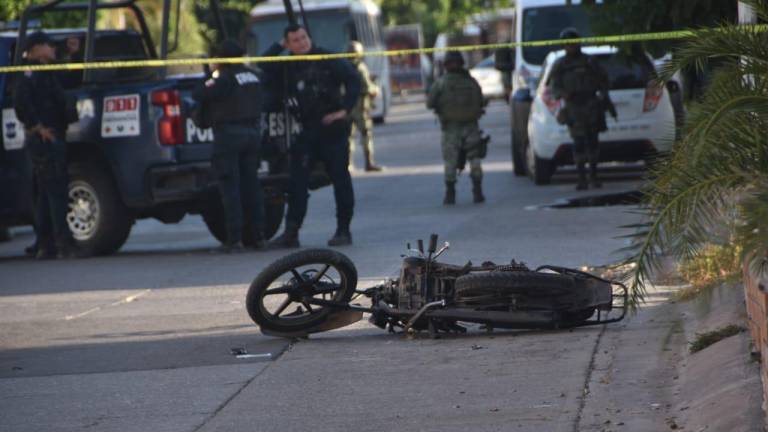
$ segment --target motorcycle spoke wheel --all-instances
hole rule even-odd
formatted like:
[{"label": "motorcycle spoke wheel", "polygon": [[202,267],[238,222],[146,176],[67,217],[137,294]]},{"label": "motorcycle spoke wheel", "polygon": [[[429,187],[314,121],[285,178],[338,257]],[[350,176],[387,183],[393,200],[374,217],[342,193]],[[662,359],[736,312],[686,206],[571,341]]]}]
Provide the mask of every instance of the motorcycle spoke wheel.
[{"label": "motorcycle spoke wheel", "polygon": [[299,332],[321,324],[337,308],[317,304],[312,300],[320,300],[347,303],[354,292],[357,281],[356,269],[347,257],[335,251],[319,249],[298,252],[287,256],[265,268],[253,282],[246,298],[246,305],[251,318],[264,329],[280,332]]}]

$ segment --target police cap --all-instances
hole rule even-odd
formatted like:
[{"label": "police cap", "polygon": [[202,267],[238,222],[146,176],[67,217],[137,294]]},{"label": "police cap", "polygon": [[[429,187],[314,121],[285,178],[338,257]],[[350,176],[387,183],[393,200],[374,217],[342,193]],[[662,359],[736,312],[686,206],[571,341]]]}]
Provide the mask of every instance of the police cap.
[{"label": "police cap", "polygon": [[233,39],[226,39],[216,48],[214,52],[214,56],[220,58],[241,57],[244,55],[244,51],[238,42]]},{"label": "police cap", "polygon": [[457,51],[450,51],[445,54],[444,63],[446,65],[451,64],[455,64],[461,67],[465,65],[464,59],[461,53]]},{"label": "police cap", "polygon": [[568,27],[563,30],[560,34],[560,38],[561,40],[566,39],[577,39],[581,37],[580,33],[576,29],[572,27]]},{"label": "police cap", "polygon": [[37,31],[29,35],[26,39],[24,47],[24,50],[27,51],[31,50],[34,46],[41,45],[53,45],[52,39],[45,33],[41,31]]}]

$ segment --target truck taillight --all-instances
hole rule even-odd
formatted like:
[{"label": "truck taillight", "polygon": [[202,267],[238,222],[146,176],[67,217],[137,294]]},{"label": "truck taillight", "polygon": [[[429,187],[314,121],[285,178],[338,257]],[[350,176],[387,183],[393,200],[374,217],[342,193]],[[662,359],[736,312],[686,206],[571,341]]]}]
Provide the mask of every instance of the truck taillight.
[{"label": "truck taillight", "polygon": [[644,101],[643,106],[643,112],[649,112],[654,111],[657,107],[664,93],[664,87],[660,85],[655,82],[650,82],[646,88]]},{"label": "truck taillight", "polygon": [[180,98],[179,94],[177,90],[160,90],[152,93],[151,98],[152,104],[162,108],[163,114],[158,123],[158,138],[162,145],[178,145],[184,143],[184,129],[181,115]]},{"label": "truck taillight", "polygon": [[552,97],[551,91],[549,87],[545,86],[541,94],[542,101],[546,106],[549,111],[552,115],[557,115],[558,110],[560,109],[562,104],[560,99],[556,100]]}]

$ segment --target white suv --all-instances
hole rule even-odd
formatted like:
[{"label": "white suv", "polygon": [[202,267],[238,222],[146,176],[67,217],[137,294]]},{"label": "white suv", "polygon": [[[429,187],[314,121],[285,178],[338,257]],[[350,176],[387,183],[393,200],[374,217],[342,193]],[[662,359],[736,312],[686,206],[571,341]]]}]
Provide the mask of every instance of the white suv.
[{"label": "white suv", "polygon": [[[675,115],[669,92],[666,87],[655,82],[656,72],[651,56],[638,57],[619,52],[615,47],[583,47],[584,54],[595,56],[608,73],[611,83],[610,95],[618,114],[618,121],[609,116],[607,120],[608,130],[599,136],[601,161],[633,161],[644,160],[656,153],[669,151],[675,136]],[[526,171],[536,184],[548,184],[557,167],[573,163],[572,148],[573,142],[566,126],[558,124],[556,117],[563,101],[552,99],[549,80],[553,64],[566,53],[561,50],[549,54],[544,63],[542,76],[531,109],[528,125],[528,142],[525,149]]]}]

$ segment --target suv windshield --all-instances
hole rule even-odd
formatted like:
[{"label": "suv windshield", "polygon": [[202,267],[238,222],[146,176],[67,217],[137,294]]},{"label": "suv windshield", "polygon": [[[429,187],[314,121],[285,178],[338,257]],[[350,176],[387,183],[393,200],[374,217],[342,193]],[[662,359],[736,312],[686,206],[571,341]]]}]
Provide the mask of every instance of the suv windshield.
[{"label": "suv windshield", "polygon": [[[311,12],[307,13],[313,44],[335,52],[345,52],[349,41],[356,38],[354,34],[354,24],[348,11],[341,11],[319,12]],[[260,18],[255,18],[248,36],[248,52],[252,55],[259,55],[275,42],[279,42],[283,36],[284,29],[288,24],[287,18],[283,15],[273,15]]]},{"label": "suv windshield", "polygon": [[620,54],[614,55],[600,55],[598,59],[600,63],[605,69],[610,79],[612,90],[635,89],[645,89],[648,83],[656,77],[656,72],[654,67],[650,60],[644,56],[632,56]]},{"label": "suv windshield", "polygon": [[[564,6],[535,8],[525,10],[523,15],[522,40],[525,42],[558,39],[563,29],[570,27],[576,28],[584,38],[593,35],[591,27],[592,13],[589,9],[578,5]],[[559,46],[547,46],[545,47],[524,47],[522,53],[524,61],[536,65],[541,65],[549,53],[560,48]]]}]

